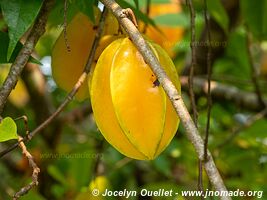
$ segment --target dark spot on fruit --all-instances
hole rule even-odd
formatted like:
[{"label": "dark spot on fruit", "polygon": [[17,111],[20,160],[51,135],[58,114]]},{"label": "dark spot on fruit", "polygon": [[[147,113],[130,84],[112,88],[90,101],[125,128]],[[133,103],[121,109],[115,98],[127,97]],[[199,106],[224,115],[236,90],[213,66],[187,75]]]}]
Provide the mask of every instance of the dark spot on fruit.
[{"label": "dark spot on fruit", "polygon": [[93,30],[95,30],[99,28],[97,27],[99,26],[95,25],[93,26]]},{"label": "dark spot on fruit", "polygon": [[153,83],[154,86],[152,87],[157,87],[161,84],[160,83],[157,78]]}]

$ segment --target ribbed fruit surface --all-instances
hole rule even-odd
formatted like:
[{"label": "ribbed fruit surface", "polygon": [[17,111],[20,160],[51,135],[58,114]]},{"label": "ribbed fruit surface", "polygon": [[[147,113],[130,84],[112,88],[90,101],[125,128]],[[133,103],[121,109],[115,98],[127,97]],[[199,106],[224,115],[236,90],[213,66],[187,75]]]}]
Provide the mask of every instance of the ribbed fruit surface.
[{"label": "ribbed fruit surface", "polygon": [[[121,38],[111,43],[103,52],[97,63],[92,79],[90,91],[91,97],[91,101],[95,120],[101,132],[107,141],[119,151],[123,154],[129,157],[142,160],[153,159],[161,153],[167,146],[175,134],[179,124],[179,120],[175,112],[162,87],[159,83],[155,75],[144,61],[140,53],[128,38]],[[167,53],[158,45],[150,41],[147,41],[168,75],[174,83],[177,89],[180,91],[180,82],[175,67]]]}]

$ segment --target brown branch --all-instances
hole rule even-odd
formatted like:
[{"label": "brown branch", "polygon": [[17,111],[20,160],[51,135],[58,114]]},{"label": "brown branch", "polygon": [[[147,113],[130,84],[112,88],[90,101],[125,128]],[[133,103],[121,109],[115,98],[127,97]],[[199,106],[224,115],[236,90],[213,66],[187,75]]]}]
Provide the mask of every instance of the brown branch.
[{"label": "brown branch", "polygon": [[[168,77],[157,59],[144,39],[141,34],[136,28],[135,26],[125,15],[122,8],[113,0],[101,0],[102,3],[111,10],[125,30],[137,48],[144,58],[147,64],[148,63],[152,70],[156,75],[159,81],[162,85],[166,93],[170,99],[181,121],[185,128],[188,139],[192,142],[197,153],[199,159],[203,161],[204,155],[204,143],[194,123],[191,118],[185,105],[180,95],[175,87]],[[212,184],[217,191],[226,191],[226,188],[209,151],[208,152],[208,158],[204,165],[207,174]],[[230,197],[221,197],[221,199],[230,199]]]},{"label": "brown branch", "polygon": [[9,73],[2,86],[0,90],[0,114],[2,113],[3,109],[8,97],[15,86],[22,71],[34,49],[35,46],[40,37],[45,31],[45,27],[48,16],[48,13],[52,6],[54,1],[52,0],[48,0],[43,2],[43,4],[40,12],[35,22],[23,47],[16,58],[10,69]]},{"label": "brown branch", "polygon": [[[248,110],[255,111],[260,111],[262,110],[262,106],[258,103],[258,98],[256,94],[252,92],[248,92],[240,89],[234,86],[230,85],[223,84],[215,81],[211,81],[211,94],[213,99],[221,102],[230,101],[232,102],[238,106]],[[208,83],[206,79],[202,78],[195,77],[194,80],[194,86],[195,94],[198,95],[206,95],[207,93],[207,87]],[[188,78],[187,76],[183,76],[180,79],[183,91],[188,91]],[[267,99],[262,100],[266,103],[267,103]]]},{"label": "brown branch", "polygon": [[[90,53],[88,60],[83,72],[76,83],[72,90],[69,92],[67,96],[61,104],[52,115],[51,115],[41,124],[35,129],[22,139],[23,142],[27,142],[32,139],[35,135],[36,134],[48,126],[63,110],[71,101],[79,89],[86,79],[88,73],[89,73],[91,65],[92,64],[94,60],[94,56],[102,34],[104,26],[104,22],[106,17],[107,12],[105,8],[103,12],[104,13],[102,13],[97,32]],[[13,150],[18,146],[19,142],[18,142],[1,152],[0,153],[0,158],[6,154]]]},{"label": "brown branch", "polygon": [[38,185],[38,174],[40,173],[40,169],[39,168],[34,161],[34,160],[33,156],[29,153],[23,141],[22,142],[23,138],[19,136],[18,142],[19,140],[19,146],[22,150],[23,155],[27,158],[30,166],[33,170],[32,175],[32,182],[27,185],[23,187],[17,192],[14,194],[13,199],[13,200],[17,200],[18,199],[22,196],[28,193],[33,187]]}]

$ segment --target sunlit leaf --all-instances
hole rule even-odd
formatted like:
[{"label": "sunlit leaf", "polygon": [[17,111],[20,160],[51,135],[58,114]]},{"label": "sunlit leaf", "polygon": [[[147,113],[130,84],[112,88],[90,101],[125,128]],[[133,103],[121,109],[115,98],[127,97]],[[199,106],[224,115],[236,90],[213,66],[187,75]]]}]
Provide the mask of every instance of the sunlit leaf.
[{"label": "sunlit leaf", "polygon": [[91,20],[93,22],[95,22],[95,19],[93,6],[95,2],[93,0],[87,1],[89,0],[75,0],[73,3],[77,6],[79,10],[86,14]]},{"label": "sunlit leaf", "polygon": [[16,124],[12,118],[8,117],[7,117],[3,119],[0,124],[0,142],[2,142],[14,139],[18,139],[17,131],[17,127]]}]

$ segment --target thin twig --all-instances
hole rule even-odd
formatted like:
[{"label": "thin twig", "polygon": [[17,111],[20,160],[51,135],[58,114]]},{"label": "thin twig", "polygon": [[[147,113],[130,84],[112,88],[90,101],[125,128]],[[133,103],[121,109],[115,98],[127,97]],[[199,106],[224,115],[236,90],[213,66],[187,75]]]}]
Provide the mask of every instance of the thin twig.
[{"label": "thin twig", "polygon": [[[103,164],[101,158],[101,156],[98,156],[97,157],[93,165],[92,170],[92,178],[93,180],[98,176],[104,173],[103,170],[100,169],[100,165]],[[104,142],[103,138],[101,141],[97,143],[96,148],[96,153],[99,155],[101,155],[103,152]]]},{"label": "thin twig", "polygon": [[[124,13],[122,8],[113,0],[100,0],[104,5],[111,10],[118,20],[120,24],[125,30],[132,41],[142,55],[144,59],[149,65],[152,71],[154,72],[165,91],[176,111],[186,131],[186,134],[188,138],[192,143],[197,153],[199,159],[203,161],[204,155],[204,142],[200,136],[199,132],[190,116],[190,115],[180,95],[175,87],[168,77],[150,48],[144,39],[142,35],[136,28],[134,24],[127,17]],[[208,150],[208,158],[204,165],[207,174],[212,184],[217,191],[225,191],[227,190],[220,175],[211,155]],[[227,200],[232,199],[229,197],[219,197],[223,200]]]},{"label": "thin twig", "polygon": [[72,51],[71,50],[70,46],[68,42],[67,33],[67,16],[68,4],[68,0],[65,0],[64,5],[64,20],[63,24],[64,40],[65,44],[68,52]]},{"label": "thin twig", "polygon": [[208,16],[207,9],[207,2],[208,1],[204,0],[204,14],[205,22],[207,29],[208,34],[207,35],[207,57],[206,56],[207,62],[207,79],[208,83],[207,100],[207,106],[208,104],[207,113],[207,120],[205,133],[204,146],[204,160],[208,159],[207,158],[207,153],[209,137],[210,121],[211,109],[212,105],[211,88],[211,73],[212,75],[211,69],[212,71],[211,64],[211,48],[210,44],[211,40],[210,23]]},{"label": "thin twig", "polygon": [[27,158],[30,166],[33,170],[32,175],[32,182],[31,182],[27,185],[23,187],[17,192],[14,194],[13,199],[13,200],[17,200],[18,199],[22,196],[28,193],[33,187],[38,185],[38,174],[40,173],[40,169],[39,168],[35,162],[33,157],[29,152],[26,147],[23,141],[22,142],[23,138],[20,135],[18,140],[19,142],[19,146],[22,150],[23,155]]},{"label": "thin twig", "polygon": [[[18,147],[19,142],[16,143],[10,146],[6,149],[1,152],[0,153],[0,158],[7,154],[8,153],[12,151]],[[24,139],[23,140],[24,142]]]},{"label": "thin twig", "polygon": [[[211,69],[212,71],[211,64],[211,55],[212,51],[210,43],[211,42],[211,38],[210,21],[208,17],[207,2],[208,1],[204,0],[204,12],[205,24],[207,28],[207,53],[206,57],[207,63],[207,74],[208,82],[207,101],[207,106],[208,104],[207,111],[207,120],[205,133],[204,144],[204,162],[206,162],[208,158],[208,153],[207,155],[208,147],[210,124],[210,120],[212,104],[211,89]],[[202,186],[202,190],[203,192],[203,188]]]},{"label": "thin twig", "polygon": [[[194,92],[193,88],[194,70],[196,66],[196,50],[195,43],[196,45],[195,28],[195,12],[192,0],[187,0],[187,5],[189,8],[190,13],[191,31],[191,40],[190,44],[191,50],[191,63],[189,71],[189,80],[188,78],[189,91],[190,103],[192,108],[193,114],[193,119],[196,127],[198,127],[198,115]],[[203,181],[202,164],[202,160],[199,159],[198,164],[198,189],[201,191],[203,191]],[[204,198],[202,197],[201,197],[202,199]]]},{"label": "thin twig", "polygon": [[250,48],[250,41],[248,27],[247,30],[247,51],[249,62],[249,63],[251,70],[251,79],[253,83],[255,92],[257,95],[259,104],[264,108],[267,106],[263,100],[263,96],[260,89],[259,85],[258,78],[255,67],[253,61],[252,54]]},{"label": "thin twig", "polygon": [[0,114],[2,113],[4,106],[6,103],[8,97],[15,86],[22,71],[34,49],[35,46],[40,37],[45,31],[45,26],[47,21],[48,15],[48,13],[51,8],[53,4],[54,0],[48,0],[43,2],[42,8],[35,22],[23,47],[16,58],[14,62],[11,66],[9,73],[2,86],[0,90]]},{"label": "thin twig", "polygon": [[187,4],[189,8],[190,12],[191,38],[190,46],[191,48],[191,62],[189,76],[188,83],[189,87],[189,91],[190,101],[193,113],[193,116],[194,122],[197,128],[197,124],[198,116],[197,109],[196,105],[194,92],[193,88],[194,70],[196,66],[196,48],[195,43],[196,45],[195,28],[195,12],[192,0],[187,0]]},{"label": "thin twig", "polygon": [[20,117],[14,119],[14,121],[19,120],[23,120],[25,129],[26,135],[29,133],[28,118],[26,115],[24,115]]},{"label": "thin twig", "polygon": [[[35,129],[23,138],[23,141],[26,142],[32,139],[35,135],[49,125],[63,110],[71,101],[79,89],[86,79],[88,73],[89,73],[91,65],[92,64],[94,60],[94,56],[101,37],[101,35],[103,31],[105,18],[106,18],[107,11],[104,7],[104,10],[101,16],[101,17],[96,35],[94,41],[93,46],[92,46],[88,60],[83,72],[76,83],[72,90],[69,92],[67,96],[61,104],[51,116],[50,116],[41,124]],[[19,142],[17,142],[5,150],[0,153],[0,158],[14,149],[18,146]]]},{"label": "thin twig", "polygon": [[267,116],[267,108],[265,108],[265,109],[258,113],[248,118],[245,123],[239,126],[234,127],[232,131],[231,135],[228,136],[222,143],[217,146],[218,149],[220,149],[227,145],[228,144],[230,144],[231,140],[232,142],[234,138],[240,134],[242,130],[249,127],[255,123],[257,121]]},{"label": "thin twig", "polygon": [[136,19],[135,15],[132,9],[130,8],[126,8],[125,10],[124,8],[124,13],[132,22],[136,27],[137,29],[138,27],[138,23]]},{"label": "thin twig", "polygon": [[[231,34],[226,34],[225,32],[220,26],[215,18],[210,18],[210,27],[211,33],[216,37],[213,37],[211,42],[212,50],[212,57],[211,62],[214,63],[216,59],[220,58],[222,55],[224,51],[227,46],[228,39],[230,35]],[[207,34],[207,28],[205,25],[199,35],[199,39],[197,42],[196,48],[197,60],[197,67],[194,72],[195,75],[206,74],[207,74],[206,52],[206,48],[205,45],[202,45],[206,42]],[[229,16],[229,28],[227,29],[231,30],[235,29],[238,25],[240,20],[239,14],[240,8],[240,0],[220,0],[226,12],[227,16]],[[191,63],[187,58],[181,74],[185,75],[189,75],[189,70]],[[200,5],[203,1],[197,0],[192,1],[197,3],[196,4]],[[210,2],[214,2],[215,1],[211,0]]]}]

